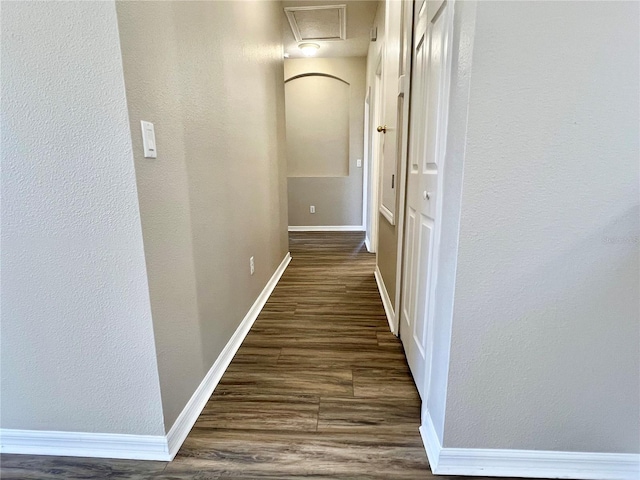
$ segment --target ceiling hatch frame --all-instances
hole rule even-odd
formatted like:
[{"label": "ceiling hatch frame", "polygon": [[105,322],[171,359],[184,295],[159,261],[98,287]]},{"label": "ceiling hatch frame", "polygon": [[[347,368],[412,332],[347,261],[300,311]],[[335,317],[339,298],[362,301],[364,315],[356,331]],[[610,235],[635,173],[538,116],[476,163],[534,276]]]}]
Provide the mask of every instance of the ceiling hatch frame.
[{"label": "ceiling hatch frame", "polygon": [[[337,5],[305,6],[285,7],[284,10],[293,34],[297,42],[320,41],[335,41],[346,40],[346,4],[341,4]],[[300,11],[305,11],[330,10],[338,10],[339,16],[339,37],[302,37],[302,36],[295,17],[295,12]]]}]

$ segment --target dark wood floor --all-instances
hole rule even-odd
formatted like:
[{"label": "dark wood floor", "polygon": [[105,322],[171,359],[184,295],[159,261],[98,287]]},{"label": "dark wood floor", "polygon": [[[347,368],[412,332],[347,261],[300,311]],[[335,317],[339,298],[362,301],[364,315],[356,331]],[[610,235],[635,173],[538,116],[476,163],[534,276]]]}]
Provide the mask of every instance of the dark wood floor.
[{"label": "dark wood floor", "polygon": [[125,479],[276,479],[315,478],[428,479],[432,477],[419,435],[420,401],[408,369],[400,342],[390,332],[373,276],[375,258],[364,249],[362,233],[292,233],[289,238],[292,261],[173,462],[154,462],[3,455],[0,475],[3,479],[94,478]]},{"label": "dark wood floor", "polygon": [[375,257],[367,253],[360,233],[292,233],[290,237],[291,263],[244,342],[177,457],[164,471],[165,478],[192,478],[195,473],[226,478],[345,478],[416,479],[427,476],[428,464],[419,435],[420,402],[399,341],[391,334],[373,276]]}]

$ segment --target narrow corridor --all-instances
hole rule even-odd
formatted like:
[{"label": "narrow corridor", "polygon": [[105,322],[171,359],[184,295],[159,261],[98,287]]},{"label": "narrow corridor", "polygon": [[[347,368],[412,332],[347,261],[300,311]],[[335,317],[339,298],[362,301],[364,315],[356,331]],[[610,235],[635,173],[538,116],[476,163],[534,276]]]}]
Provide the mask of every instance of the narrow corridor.
[{"label": "narrow corridor", "polygon": [[406,479],[431,478],[426,456],[419,434],[420,401],[407,366],[400,341],[391,334],[373,276],[375,257],[365,251],[362,233],[290,233],[290,248],[293,259],[175,459],[172,463],[61,457],[3,456],[2,478],[94,478],[159,479],[350,478]]},{"label": "narrow corridor", "polygon": [[420,401],[409,372],[399,339],[391,335],[373,275],[375,257],[366,252],[362,233],[290,233],[290,248],[293,259],[176,458],[165,470],[161,478],[192,478],[199,472],[209,478],[290,478],[300,476],[343,478],[417,479],[429,475],[427,459],[419,435]]}]

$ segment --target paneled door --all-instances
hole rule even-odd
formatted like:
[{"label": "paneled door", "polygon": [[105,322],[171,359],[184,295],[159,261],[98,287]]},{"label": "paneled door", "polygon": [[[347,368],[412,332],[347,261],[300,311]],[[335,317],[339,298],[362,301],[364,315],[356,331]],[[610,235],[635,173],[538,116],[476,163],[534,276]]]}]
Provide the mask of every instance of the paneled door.
[{"label": "paneled door", "polygon": [[434,264],[437,258],[439,236],[440,184],[445,152],[448,85],[450,73],[448,66],[450,31],[452,25],[453,3],[449,0],[417,0],[414,5],[413,47],[407,179],[405,221],[405,243],[403,253],[403,279],[402,283],[400,333],[409,365],[422,399],[426,398],[427,383],[426,376],[429,371],[430,354],[428,345],[429,331],[435,286]]}]

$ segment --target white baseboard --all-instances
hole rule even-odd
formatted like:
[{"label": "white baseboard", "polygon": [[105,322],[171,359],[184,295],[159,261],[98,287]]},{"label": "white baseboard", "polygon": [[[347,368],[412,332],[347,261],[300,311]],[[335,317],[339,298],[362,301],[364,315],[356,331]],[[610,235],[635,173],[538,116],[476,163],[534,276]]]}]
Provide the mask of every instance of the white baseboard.
[{"label": "white baseboard", "polygon": [[168,461],[174,458],[227,368],[291,260],[290,252],[285,257],[252,306],[247,314],[174,423],[167,435],[129,435],[94,433],[0,429],[0,453],[107,458]]},{"label": "white baseboard", "polygon": [[346,232],[360,232],[365,231],[364,226],[360,225],[339,225],[337,226],[289,226],[288,229],[289,232],[337,232],[341,231]]},{"label": "white baseboard", "polygon": [[372,251],[371,244],[369,238],[365,236],[365,246],[368,252],[371,253],[376,253]]},{"label": "white baseboard", "polygon": [[397,326],[395,320],[395,315],[393,307],[387,290],[385,284],[378,266],[376,264],[374,275],[378,288],[380,294],[387,319],[389,324],[390,330],[394,335],[398,334]]},{"label": "white baseboard", "polygon": [[162,435],[137,435],[71,432],[4,429],[0,431],[0,453],[63,456],[68,456],[146,460],[170,460],[166,437]]},{"label": "white baseboard", "polygon": [[420,431],[432,471],[437,475],[465,475],[469,476],[539,478],[589,480],[637,480],[640,476],[640,454],[632,454],[522,450],[455,448],[442,447],[435,431],[431,418],[427,415],[426,422],[420,427]]},{"label": "white baseboard", "polygon": [[291,260],[290,252],[285,257],[272,276],[219,356],[174,423],[167,436],[170,458],[173,459],[181,446],[227,368],[242,343]]},{"label": "white baseboard", "polygon": [[442,448],[441,443],[438,437],[430,415],[428,413],[419,429],[419,430],[427,455],[430,467],[433,473],[437,472],[439,466],[438,464],[439,458]]}]

